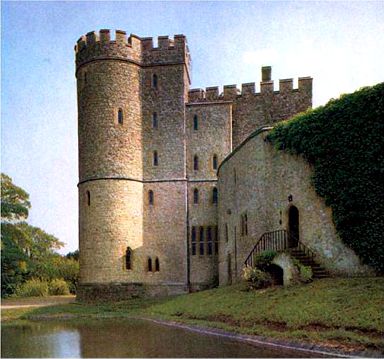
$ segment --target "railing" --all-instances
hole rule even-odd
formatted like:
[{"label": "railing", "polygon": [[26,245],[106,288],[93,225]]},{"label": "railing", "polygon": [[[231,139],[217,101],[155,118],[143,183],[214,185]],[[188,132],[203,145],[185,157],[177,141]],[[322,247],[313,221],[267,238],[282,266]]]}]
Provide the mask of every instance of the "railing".
[{"label": "railing", "polygon": [[285,230],[277,230],[275,231],[267,232],[262,235],[253,248],[245,261],[245,265],[253,267],[254,259],[259,253],[266,251],[284,251],[288,249],[297,249],[304,253],[314,261],[315,261],[316,254],[293,235]]},{"label": "railing", "polygon": [[297,247],[295,247],[306,254],[306,255],[312,259],[312,261],[315,261],[316,254],[302,243],[303,242],[297,241]]},{"label": "railing", "polygon": [[286,230],[275,230],[277,231],[268,232],[264,233],[257,242],[250,253],[245,261],[245,265],[253,267],[254,257],[258,254],[264,251],[282,251],[289,248],[289,238],[288,234]]}]

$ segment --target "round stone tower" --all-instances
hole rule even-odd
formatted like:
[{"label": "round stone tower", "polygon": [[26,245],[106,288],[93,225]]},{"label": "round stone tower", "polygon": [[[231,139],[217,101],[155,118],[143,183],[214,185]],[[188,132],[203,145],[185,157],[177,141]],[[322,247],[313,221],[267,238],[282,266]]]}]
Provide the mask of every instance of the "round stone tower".
[{"label": "round stone tower", "polygon": [[[140,271],[132,271],[141,256],[143,219],[143,208],[142,121],[140,97],[141,70],[139,65],[141,56],[141,40],[131,35],[128,40],[124,31],[116,31],[115,40],[111,40],[110,30],[102,30],[98,33],[91,32],[79,39],[75,47],[76,55],[76,69],[78,104],[79,176],[79,225],[80,277],[78,295],[79,300],[86,300],[95,296],[109,296],[114,291],[120,293],[138,291],[134,283],[141,282]],[[131,255],[132,250],[136,256]]]}]

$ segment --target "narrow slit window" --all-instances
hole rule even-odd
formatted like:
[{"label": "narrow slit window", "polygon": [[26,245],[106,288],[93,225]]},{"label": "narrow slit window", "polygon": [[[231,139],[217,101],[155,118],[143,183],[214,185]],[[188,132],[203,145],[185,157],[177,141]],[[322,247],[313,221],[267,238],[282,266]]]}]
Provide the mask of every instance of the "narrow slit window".
[{"label": "narrow slit window", "polygon": [[214,233],[215,246],[214,251],[215,255],[217,255],[219,250],[219,239],[218,230],[218,226],[215,226]]},{"label": "narrow slit window", "polygon": [[193,194],[193,200],[194,204],[198,204],[199,202],[199,192],[197,188],[195,188]]},{"label": "narrow slit window", "polygon": [[207,227],[207,253],[208,255],[212,255],[213,251],[212,234],[212,232],[211,227]]},{"label": "narrow slit window", "polygon": [[87,73],[88,72],[84,71],[84,84],[87,84]]},{"label": "narrow slit window", "polygon": [[158,128],[158,121],[157,114],[158,113],[154,112],[152,118],[152,127],[154,128]]},{"label": "narrow slit window", "polygon": [[216,154],[214,155],[213,156],[213,169],[216,170],[217,170],[218,166],[218,159]]},{"label": "narrow slit window", "polygon": [[244,218],[245,235],[247,236],[248,234],[248,220],[247,213],[245,213]]},{"label": "narrow slit window", "polygon": [[147,268],[148,272],[152,272],[152,259],[149,257],[147,261]]},{"label": "narrow slit window", "polygon": [[123,110],[120,108],[118,111],[118,122],[119,124],[123,124]]},{"label": "narrow slit window", "polygon": [[199,253],[200,255],[204,255],[204,228],[202,227],[200,227],[199,234]]},{"label": "narrow slit window", "polygon": [[153,74],[152,81],[152,85],[154,89],[157,89],[158,87],[158,78],[157,74]]},{"label": "narrow slit window", "polygon": [[154,192],[151,190],[148,191],[148,196],[149,204],[152,205],[154,204]]},{"label": "narrow slit window", "polygon": [[158,272],[160,271],[160,264],[159,259],[160,258],[156,257],[155,262],[155,271]]},{"label": "narrow slit window", "polygon": [[225,241],[228,242],[229,238],[228,224],[225,224]]},{"label": "narrow slit window", "polygon": [[213,188],[212,197],[212,203],[216,205],[218,202],[218,191],[216,187]]},{"label": "narrow slit window", "polygon": [[158,155],[157,151],[154,151],[153,154],[153,164],[154,166],[158,166]]},{"label": "narrow slit window", "polygon": [[90,190],[89,192],[87,189],[86,193],[87,201],[87,205],[90,206],[91,202]]},{"label": "narrow slit window", "polygon": [[192,227],[191,234],[191,245],[192,255],[196,255],[196,227]]},{"label": "narrow slit window", "polygon": [[194,156],[194,162],[193,160],[194,164],[193,167],[196,172],[199,168],[199,160],[197,155]]},{"label": "narrow slit window", "polygon": [[193,128],[196,132],[197,131],[199,126],[198,125],[198,116],[196,115],[194,115],[193,120]]},{"label": "narrow slit window", "polygon": [[132,268],[132,249],[129,247],[127,247],[126,251],[125,260],[126,268],[127,270],[131,270]]}]

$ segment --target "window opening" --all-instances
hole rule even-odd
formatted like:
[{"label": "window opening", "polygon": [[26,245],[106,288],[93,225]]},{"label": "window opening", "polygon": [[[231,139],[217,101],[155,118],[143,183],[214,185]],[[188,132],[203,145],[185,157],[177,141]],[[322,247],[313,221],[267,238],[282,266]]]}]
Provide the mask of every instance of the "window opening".
[{"label": "window opening", "polygon": [[154,151],[153,154],[153,164],[154,166],[158,166],[158,155],[157,151]]},{"label": "window opening", "polygon": [[149,190],[148,192],[149,204],[152,205],[154,204],[154,194],[152,190]]},{"label": "window opening", "polygon": [[194,200],[194,204],[198,204],[199,200],[199,192],[197,188],[195,188],[194,191],[193,196]]},{"label": "window opening", "polygon": [[194,157],[194,169],[196,172],[199,168],[198,160],[198,156],[196,154]]},{"label": "window opening", "polygon": [[125,260],[126,268],[127,270],[131,270],[132,268],[132,249],[129,247],[127,247],[126,252]]},{"label": "window opening", "polygon": [[160,266],[159,259],[160,258],[156,257],[155,262],[155,271],[158,272],[160,271]]},{"label": "window opening", "polygon": [[193,127],[196,132],[198,129],[198,116],[196,115],[194,115],[193,122]]},{"label": "window opening", "polygon": [[118,122],[119,124],[123,124],[123,110],[120,108],[118,111]]},{"label": "window opening", "polygon": [[149,256],[148,261],[148,269],[147,267],[148,271],[148,272],[152,272],[152,260]]},{"label": "window opening", "polygon": [[192,255],[196,255],[196,227],[192,227],[191,234],[191,243]]},{"label": "window opening", "polygon": [[200,255],[204,255],[204,228],[202,227],[200,227],[199,245],[199,253]]}]

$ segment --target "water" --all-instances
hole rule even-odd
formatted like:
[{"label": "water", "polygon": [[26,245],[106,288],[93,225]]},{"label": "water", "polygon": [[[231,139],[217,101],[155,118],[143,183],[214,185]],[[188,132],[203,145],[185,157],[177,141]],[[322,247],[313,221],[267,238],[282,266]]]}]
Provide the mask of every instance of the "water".
[{"label": "water", "polygon": [[91,320],[76,323],[68,321],[42,322],[34,322],[23,325],[11,326],[7,325],[2,328],[1,338],[2,340],[1,357],[74,357],[78,358],[97,357],[217,357],[308,357],[309,352],[286,351],[278,350],[267,347],[255,346],[230,339],[209,335],[205,335],[183,329],[166,326],[142,320],[118,320],[105,319],[101,320]]}]

